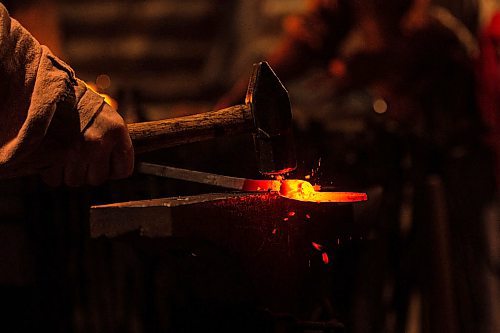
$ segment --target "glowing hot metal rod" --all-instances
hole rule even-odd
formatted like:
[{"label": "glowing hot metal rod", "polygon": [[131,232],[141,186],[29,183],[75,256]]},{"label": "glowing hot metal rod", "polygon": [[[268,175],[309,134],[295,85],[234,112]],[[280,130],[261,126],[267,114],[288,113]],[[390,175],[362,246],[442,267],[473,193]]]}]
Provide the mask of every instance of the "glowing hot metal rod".
[{"label": "glowing hot metal rod", "polygon": [[138,171],[145,174],[194,182],[248,192],[277,192],[280,196],[299,201],[314,202],[351,202],[366,201],[367,197],[366,193],[349,192],[320,192],[320,186],[314,186],[310,183],[306,181],[294,179],[280,180],[258,180],[226,176],[166,166],[147,163],[141,163],[138,167]]}]

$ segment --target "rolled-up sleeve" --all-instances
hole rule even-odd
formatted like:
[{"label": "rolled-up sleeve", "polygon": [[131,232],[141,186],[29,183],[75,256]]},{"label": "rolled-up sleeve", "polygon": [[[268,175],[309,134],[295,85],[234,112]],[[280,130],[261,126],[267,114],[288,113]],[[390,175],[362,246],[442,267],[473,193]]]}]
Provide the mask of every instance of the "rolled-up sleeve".
[{"label": "rolled-up sleeve", "polygon": [[16,20],[11,18],[4,6],[0,2],[0,177],[29,173],[43,168],[54,161],[64,159],[64,149],[54,148],[54,154],[47,154],[51,145],[61,148],[78,139],[104,103],[103,98],[86,87],[84,83],[76,78],[74,71],[66,64],[51,53],[48,48],[40,44]]}]

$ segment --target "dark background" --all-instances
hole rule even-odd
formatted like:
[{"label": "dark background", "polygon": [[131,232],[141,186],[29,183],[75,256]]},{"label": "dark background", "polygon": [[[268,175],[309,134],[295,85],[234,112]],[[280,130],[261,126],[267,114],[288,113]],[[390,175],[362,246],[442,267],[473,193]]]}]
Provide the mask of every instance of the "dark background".
[{"label": "dark background", "polygon": [[[55,332],[143,332],[168,331],[175,323],[175,305],[185,296],[179,290],[179,257],[161,258],[144,253],[127,243],[89,237],[88,215],[90,204],[95,204],[221,191],[217,189],[135,175],[131,179],[108,183],[98,188],[48,188],[36,178],[2,180],[0,192],[0,301],[2,306],[0,330],[6,332],[50,331]],[[100,89],[117,100],[119,111],[128,122],[162,119],[208,111],[237,78],[250,74],[252,63],[263,59],[280,37],[284,17],[304,10],[305,2],[300,0],[223,1],[193,0],[97,1],[59,1],[58,13],[61,41],[60,56],[73,66],[79,76],[89,83],[104,75],[110,77],[110,85]],[[366,232],[374,232],[374,244],[361,242],[345,251],[345,258],[352,263],[336,273],[340,281],[355,268],[362,274],[378,276],[383,281],[374,293],[386,296],[372,307],[348,308],[344,321],[355,320],[358,311],[374,309],[381,315],[372,331],[396,332],[408,327],[414,332],[426,332],[432,320],[433,298],[425,282],[432,280],[434,248],[426,244],[432,223],[407,227],[405,217],[415,211],[418,218],[432,222],[431,205],[421,199],[431,196],[425,187],[401,186],[382,201],[388,206],[373,212],[374,218],[368,220]],[[301,178],[317,167],[321,160],[317,181],[342,189],[366,191],[380,184],[380,179],[390,174],[398,185],[406,184],[400,166],[405,158],[400,138],[377,128],[359,137],[359,117],[328,104],[317,85],[318,74],[314,69],[302,78],[288,84],[296,122],[299,166],[296,177]],[[495,282],[498,278],[487,259],[481,209],[493,190],[491,178],[462,176],[490,172],[482,150],[478,149],[467,161],[445,174],[454,179],[446,192],[473,191],[459,197],[453,207],[471,205],[463,217],[470,222],[451,228],[452,276],[451,289],[455,290],[457,328],[462,332],[485,331],[495,323]],[[190,145],[152,154],[143,158],[171,165],[244,177],[258,177],[251,138],[243,136],[231,139]],[[470,0],[438,2],[452,12],[474,33],[479,25],[478,3]],[[350,299],[367,286],[345,284]],[[30,7],[29,2],[10,1],[12,12]],[[402,232],[405,226],[413,231],[406,234]],[[185,309],[178,313],[189,318]],[[359,255],[374,250],[373,255]]]}]

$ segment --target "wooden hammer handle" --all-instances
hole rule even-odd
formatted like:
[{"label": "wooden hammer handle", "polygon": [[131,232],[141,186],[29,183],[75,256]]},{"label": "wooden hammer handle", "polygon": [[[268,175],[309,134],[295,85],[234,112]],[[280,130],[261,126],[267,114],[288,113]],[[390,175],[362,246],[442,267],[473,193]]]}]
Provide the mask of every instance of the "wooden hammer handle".
[{"label": "wooden hammer handle", "polygon": [[252,112],[250,105],[237,105],[224,109],[182,117],[167,119],[163,120],[129,124],[128,129],[133,142],[134,148],[136,153],[142,153],[194,142],[212,139],[223,136],[246,133],[251,131],[254,127]]}]

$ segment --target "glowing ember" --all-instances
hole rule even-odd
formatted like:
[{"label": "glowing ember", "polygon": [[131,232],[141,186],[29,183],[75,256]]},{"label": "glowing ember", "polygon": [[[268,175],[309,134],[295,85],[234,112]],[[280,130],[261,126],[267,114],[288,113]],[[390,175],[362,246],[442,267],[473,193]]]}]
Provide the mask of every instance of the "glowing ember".
[{"label": "glowing ember", "polygon": [[321,251],[323,250],[323,246],[320,244],[313,242],[312,241],[312,245],[316,250]]},{"label": "glowing ember", "polygon": [[284,218],[283,221],[285,221],[285,222],[289,220],[289,218]]},{"label": "glowing ember", "polygon": [[288,213],[288,217],[289,215],[291,217],[296,215],[297,214],[293,211],[292,211]]},{"label": "glowing ember", "polygon": [[309,219],[312,217],[308,214],[306,214],[306,218]]},{"label": "glowing ember", "polygon": [[322,259],[324,263],[324,264],[328,264],[329,263],[329,259],[328,254],[324,252],[323,254],[322,252]]},{"label": "glowing ember", "polygon": [[277,228],[273,229],[272,233],[274,236],[277,232],[277,229],[275,229]]},{"label": "glowing ember", "polygon": [[301,180],[284,180],[281,182],[280,195],[287,198],[301,201],[314,202],[349,202],[366,201],[367,197],[366,193],[348,192],[319,192],[320,187],[311,185],[309,182]]}]

